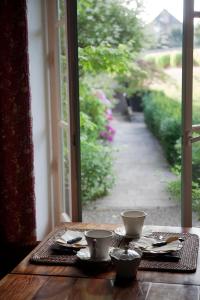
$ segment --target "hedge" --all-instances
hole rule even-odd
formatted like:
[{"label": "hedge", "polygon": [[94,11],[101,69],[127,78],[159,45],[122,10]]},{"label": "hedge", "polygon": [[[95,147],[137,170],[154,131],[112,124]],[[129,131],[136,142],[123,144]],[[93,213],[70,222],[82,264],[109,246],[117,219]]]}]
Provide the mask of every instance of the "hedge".
[{"label": "hedge", "polygon": [[[181,104],[178,102],[166,96],[163,92],[156,91],[152,91],[145,94],[143,98],[144,114],[146,123],[149,128],[152,132],[159,140],[163,148],[166,157],[169,162],[177,171],[177,175],[180,175],[181,165]],[[192,145],[192,167],[193,175],[192,190],[193,208],[198,214],[200,219],[200,143],[196,143]],[[181,188],[180,179],[178,179],[169,183],[169,191],[175,198],[180,200],[180,190]],[[199,123],[200,117],[200,107],[193,107],[193,124]]]},{"label": "hedge", "polygon": [[157,137],[160,142],[162,146],[167,159],[172,165],[178,162],[179,156],[175,146],[177,141],[180,137],[181,133],[181,107],[179,103],[168,97],[162,92],[153,91],[149,93],[144,96],[143,100],[145,121],[152,133]]},{"label": "hedge", "polygon": [[[152,132],[158,139],[162,146],[167,159],[170,164],[180,163],[181,147],[180,148],[181,139],[180,141],[181,133],[181,103],[167,96],[161,91],[151,91],[143,95],[143,101],[144,113],[145,121],[147,125]],[[200,146],[198,142],[193,145],[193,164],[196,165],[200,164]],[[193,124],[198,124],[200,119],[200,107],[193,107]]]}]

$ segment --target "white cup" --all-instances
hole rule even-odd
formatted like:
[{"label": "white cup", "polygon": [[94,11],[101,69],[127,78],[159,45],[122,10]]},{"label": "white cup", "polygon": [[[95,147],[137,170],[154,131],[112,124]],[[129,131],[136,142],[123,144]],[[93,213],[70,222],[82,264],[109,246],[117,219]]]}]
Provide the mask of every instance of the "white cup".
[{"label": "white cup", "polygon": [[94,229],[95,230],[90,230],[85,232],[85,237],[88,244],[88,246],[91,258],[93,259],[102,260],[106,260],[110,258],[109,255],[109,249],[112,243],[113,232],[108,230]]},{"label": "white cup", "polygon": [[142,230],[145,218],[147,214],[143,211],[135,210],[126,210],[121,213],[121,216],[124,224],[126,235],[134,237],[140,237],[142,232]]}]

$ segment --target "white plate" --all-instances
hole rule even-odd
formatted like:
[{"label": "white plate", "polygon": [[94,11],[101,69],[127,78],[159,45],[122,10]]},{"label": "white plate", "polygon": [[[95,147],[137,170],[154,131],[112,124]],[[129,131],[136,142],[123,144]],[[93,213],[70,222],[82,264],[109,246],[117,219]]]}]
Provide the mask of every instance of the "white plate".
[{"label": "white plate", "polygon": [[94,259],[90,257],[89,249],[87,246],[86,248],[79,250],[76,255],[77,255],[78,258],[84,261],[91,262],[108,262],[112,259],[109,257],[106,259]]},{"label": "white plate", "polygon": [[173,241],[172,242],[162,246],[156,247],[151,245],[157,241],[155,238],[150,237],[146,237],[142,236],[138,241],[134,241],[131,243],[134,248],[142,250],[144,253],[157,254],[164,254],[179,251],[182,247],[183,246],[181,242],[179,240]]},{"label": "white plate", "polygon": [[[114,231],[117,235],[125,237],[134,239],[138,239],[140,237],[135,235],[134,236],[130,235],[127,235],[125,231],[125,227],[123,226],[121,226],[117,228]],[[144,226],[142,232],[141,236],[147,236],[151,234],[152,232],[153,231],[149,229]]]}]

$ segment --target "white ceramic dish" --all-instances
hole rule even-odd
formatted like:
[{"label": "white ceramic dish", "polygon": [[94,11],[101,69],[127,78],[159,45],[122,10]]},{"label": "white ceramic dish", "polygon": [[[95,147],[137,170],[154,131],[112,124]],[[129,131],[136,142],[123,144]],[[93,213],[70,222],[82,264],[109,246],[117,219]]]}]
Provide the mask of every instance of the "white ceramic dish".
[{"label": "white ceramic dish", "polygon": [[[117,228],[113,231],[118,235],[124,237],[135,239],[137,239],[140,237],[138,236],[127,235],[125,231],[125,227],[123,226],[121,226]],[[149,229],[144,226],[142,232],[141,236],[149,236],[152,232],[153,231]]]},{"label": "white ceramic dish", "polygon": [[[110,256],[106,259],[94,259],[90,257],[89,249],[87,246],[86,248],[79,250],[76,255],[77,255],[78,258],[83,261],[92,262],[109,262],[111,260]],[[111,247],[109,251],[112,249]]]}]

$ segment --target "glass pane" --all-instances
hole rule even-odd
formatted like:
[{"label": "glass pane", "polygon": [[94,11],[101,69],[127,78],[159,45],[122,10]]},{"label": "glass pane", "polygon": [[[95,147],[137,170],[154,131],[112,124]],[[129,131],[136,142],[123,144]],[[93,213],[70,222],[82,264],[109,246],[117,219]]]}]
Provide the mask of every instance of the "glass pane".
[{"label": "glass pane", "polygon": [[63,180],[62,184],[63,188],[63,208],[65,212],[69,213],[69,152],[68,137],[68,133],[66,128],[62,129],[61,128],[62,138],[62,176]]},{"label": "glass pane", "polygon": [[[194,46],[193,59],[194,57],[193,64],[193,124],[195,125],[200,124],[200,47],[200,20],[195,18],[194,27]],[[192,195],[193,209],[195,213],[193,217],[193,226],[199,226],[200,224],[198,219],[200,216],[200,196],[199,198],[200,192],[200,143],[199,141],[192,144]],[[195,1],[195,11],[200,11],[200,1]],[[197,137],[200,135],[200,131],[195,133],[193,133],[193,137]]]},{"label": "glass pane", "polygon": [[66,122],[68,122],[68,104],[67,85],[67,61],[66,56],[67,58],[66,47],[66,43],[65,26],[63,25],[62,24],[59,28],[59,51],[60,71],[60,93],[61,101],[60,105],[61,115],[61,119],[65,121]]},{"label": "glass pane", "polygon": [[200,13],[200,1],[198,0],[194,0],[194,9],[195,11],[199,11]]},{"label": "glass pane", "polygon": [[64,18],[65,14],[65,0],[59,0],[57,1],[58,13],[58,19],[60,20]]},{"label": "glass pane", "polygon": [[[69,152],[68,133],[68,104],[67,81],[67,60],[66,41],[65,22],[63,22],[58,25],[58,46],[59,60],[58,58],[59,64],[59,76],[60,98],[60,121],[62,122],[61,126],[64,128],[61,128],[61,143],[62,147],[61,154],[62,178],[63,196],[63,211],[69,213],[69,160],[68,156]],[[64,15],[64,10],[65,8],[64,1],[59,0],[58,2],[58,16],[60,20]]]}]

